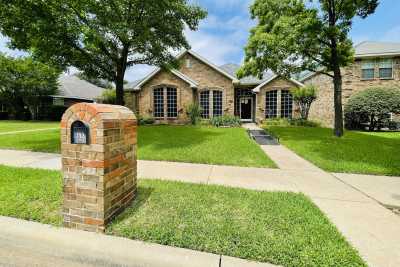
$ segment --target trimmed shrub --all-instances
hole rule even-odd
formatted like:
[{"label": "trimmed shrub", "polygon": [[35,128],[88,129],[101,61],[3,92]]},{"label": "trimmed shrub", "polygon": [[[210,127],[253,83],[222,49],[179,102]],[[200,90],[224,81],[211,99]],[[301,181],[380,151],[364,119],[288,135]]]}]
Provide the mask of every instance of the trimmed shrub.
[{"label": "trimmed shrub", "polygon": [[280,126],[285,127],[290,126],[289,120],[288,119],[278,118],[272,118],[264,121],[263,124],[266,126]]},{"label": "trimmed shrub", "polygon": [[210,124],[216,127],[239,127],[241,124],[240,118],[238,117],[227,115],[223,115],[225,116],[220,116],[214,117],[210,119]]},{"label": "trimmed shrub", "polygon": [[370,131],[379,130],[389,123],[390,113],[400,113],[400,90],[397,88],[378,88],[372,87],[351,96],[344,109],[345,115],[345,127],[350,130],[363,129],[367,126]]},{"label": "trimmed shrub", "polygon": [[142,117],[143,116],[138,116],[137,121],[138,119],[138,124],[141,125],[151,125],[155,123],[155,119],[152,117],[148,116]]},{"label": "trimmed shrub", "polygon": [[187,108],[187,114],[189,118],[192,125],[196,125],[198,122],[200,118],[202,110],[201,109],[200,105],[195,103],[191,103]]},{"label": "trimmed shrub", "polygon": [[276,118],[274,119],[268,119],[263,122],[264,125],[267,126],[278,126],[285,127],[292,126],[311,127],[320,127],[320,124],[316,122],[302,119],[290,119],[280,118]]}]

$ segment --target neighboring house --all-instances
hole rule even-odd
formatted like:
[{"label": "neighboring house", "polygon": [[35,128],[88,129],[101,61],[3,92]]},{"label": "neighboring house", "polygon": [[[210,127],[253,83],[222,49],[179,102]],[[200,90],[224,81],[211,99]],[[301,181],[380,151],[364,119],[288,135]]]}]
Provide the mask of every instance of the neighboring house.
[{"label": "neighboring house", "polygon": [[[41,97],[40,105],[36,107],[33,114],[28,115],[29,111],[24,115],[24,119],[30,119],[59,120],[66,109],[75,103],[84,102],[95,102],[102,94],[105,89],[81,79],[75,75],[71,75],[67,76],[61,76],[58,80],[58,89],[56,94],[47,96]],[[0,119],[7,119],[10,115],[5,105],[0,103]]]},{"label": "neighboring house", "polygon": [[93,84],[81,79],[75,75],[70,75],[68,76],[61,76],[58,81],[59,85],[57,94],[51,96],[54,106],[61,106],[68,107],[76,103],[83,102],[96,102],[96,99],[99,99],[105,89],[97,86]]},{"label": "neighboring house", "polygon": [[158,68],[142,80],[131,83],[126,86],[125,103],[129,107],[143,117],[152,117],[159,123],[166,123],[179,124],[188,122],[187,107],[193,103],[199,103],[202,109],[202,118],[207,119],[215,116],[228,115],[240,117],[242,121],[261,121],[267,118],[274,118],[278,117],[291,118],[295,115],[296,108],[293,103],[291,89],[304,85],[293,79],[287,80],[272,73],[266,73],[262,80],[252,77],[248,77],[239,80],[235,75],[240,66],[233,64],[224,65],[219,67],[190,50],[184,52],[177,56],[181,64],[179,69],[165,70]]},{"label": "neighboring house", "polygon": [[[370,42],[363,42],[355,46],[355,63],[342,69],[343,82],[342,97],[344,106],[348,99],[355,93],[370,87],[388,87],[386,88],[400,87],[400,43]],[[325,75],[318,73],[305,73],[299,80],[306,85],[311,84],[315,85],[318,89],[318,98],[312,105],[310,112],[310,119],[320,122],[324,126],[333,127],[334,115],[333,82],[331,78]]]}]

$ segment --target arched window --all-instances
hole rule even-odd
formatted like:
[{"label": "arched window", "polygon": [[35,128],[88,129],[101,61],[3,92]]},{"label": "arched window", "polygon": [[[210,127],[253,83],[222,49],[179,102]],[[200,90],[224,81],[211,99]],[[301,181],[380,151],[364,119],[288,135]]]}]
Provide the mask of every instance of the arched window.
[{"label": "arched window", "polygon": [[223,114],[223,92],[220,90],[204,90],[200,92],[199,97],[199,103],[202,110],[202,112],[201,117],[205,119],[210,118],[211,114],[213,117],[222,116]]},{"label": "arched window", "polygon": [[173,87],[169,87],[164,86],[166,87],[159,87],[154,89],[153,92],[153,116],[156,118],[165,118],[165,116],[168,118],[174,118],[178,117],[177,96],[177,89]]},{"label": "arched window", "polygon": [[266,92],[266,98],[265,117],[268,118],[276,118],[277,116],[277,101],[278,97],[277,96],[278,91],[276,90],[272,90],[274,91],[270,91]]},{"label": "arched window", "polygon": [[200,96],[199,100],[201,109],[202,110],[201,115],[201,117],[205,119],[209,118],[210,113],[209,112],[209,107],[210,109],[209,102],[210,104],[210,99],[209,94],[210,96],[210,91],[206,90],[207,91],[202,91],[200,92]]},{"label": "arched window", "polygon": [[163,118],[164,116],[164,88],[155,88],[153,92],[153,104],[154,108],[153,115],[155,118]]},{"label": "arched window", "polygon": [[176,88],[168,87],[167,90],[167,117],[170,118],[175,118],[178,116],[177,105],[177,90]]},{"label": "arched window", "polygon": [[288,90],[282,90],[281,93],[281,117],[284,118],[292,118],[293,108],[293,97],[290,91]]},{"label": "arched window", "polygon": [[218,116],[222,116],[222,105],[223,107],[222,98],[222,91],[217,90],[213,90],[213,115],[214,117]]}]

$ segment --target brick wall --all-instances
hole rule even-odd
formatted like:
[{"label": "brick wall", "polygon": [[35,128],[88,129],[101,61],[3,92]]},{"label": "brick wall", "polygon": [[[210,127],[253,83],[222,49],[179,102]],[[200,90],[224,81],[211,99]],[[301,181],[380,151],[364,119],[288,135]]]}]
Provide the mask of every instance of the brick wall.
[{"label": "brick wall", "polygon": [[[393,79],[383,79],[375,78],[371,80],[361,80],[361,61],[357,61],[350,66],[342,69],[343,79],[343,87],[342,92],[343,102],[343,106],[347,103],[348,99],[355,93],[366,89],[370,87],[400,87],[400,58],[394,58]],[[334,119],[334,101],[333,97],[334,93],[333,84],[333,80],[328,76],[321,74],[317,74],[304,81],[305,84],[314,84],[318,89],[318,98],[312,105],[310,111],[310,119],[320,122],[323,125],[327,127],[333,127]],[[379,67],[375,65],[375,73],[379,73]]]},{"label": "brick wall", "polygon": [[[64,203],[63,207],[64,225],[67,227],[91,231],[103,232],[110,220],[130,204],[136,194],[137,164],[137,152],[136,119],[132,112],[127,108],[119,106],[81,103],[73,106],[66,111],[61,122],[61,136],[62,166],[64,186]],[[71,126],[73,122],[78,120],[89,126],[90,144],[71,144]]]},{"label": "brick wall", "polygon": [[[198,90],[213,89],[213,88],[220,89],[223,93],[223,113],[227,115],[234,115],[234,86],[231,79],[225,76],[217,71],[206,64],[195,58],[189,54],[185,54],[181,60],[181,64],[179,70],[181,72],[195,81],[199,83]],[[187,60],[190,60],[190,67],[186,65]]]}]

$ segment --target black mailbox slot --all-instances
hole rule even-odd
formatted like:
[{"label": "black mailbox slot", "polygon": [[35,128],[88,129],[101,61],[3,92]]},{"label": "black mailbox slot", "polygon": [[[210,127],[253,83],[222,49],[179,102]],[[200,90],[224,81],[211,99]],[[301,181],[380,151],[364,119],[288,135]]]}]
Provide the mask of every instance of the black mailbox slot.
[{"label": "black mailbox slot", "polygon": [[90,136],[89,131],[89,127],[82,122],[80,121],[76,121],[72,123],[71,128],[71,143],[74,144],[84,144],[88,145],[90,143],[89,136]]}]

